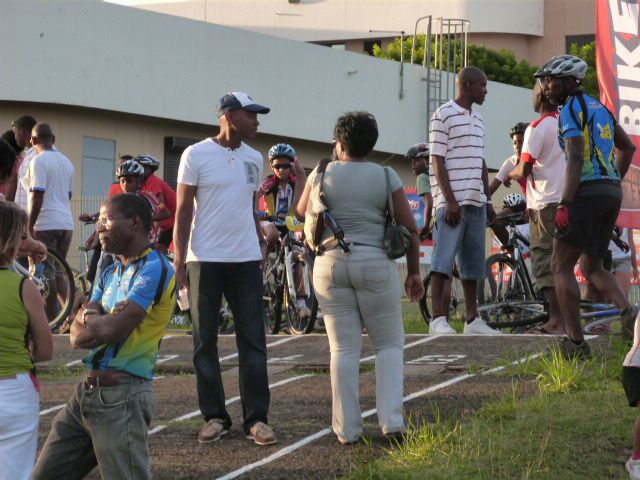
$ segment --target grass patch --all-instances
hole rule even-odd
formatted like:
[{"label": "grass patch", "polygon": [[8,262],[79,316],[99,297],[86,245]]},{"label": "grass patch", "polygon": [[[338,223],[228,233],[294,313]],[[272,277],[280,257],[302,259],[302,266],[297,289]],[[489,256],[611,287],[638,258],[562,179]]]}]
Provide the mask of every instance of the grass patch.
[{"label": "grass patch", "polygon": [[[624,463],[629,455],[634,424],[639,412],[628,407],[619,379],[622,361],[627,347],[616,339],[605,354],[595,355],[593,359],[585,362],[567,361],[556,351],[535,360],[523,362],[504,371],[513,378],[512,391],[497,400],[486,404],[477,413],[457,419],[443,419],[436,416],[436,421],[411,427],[403,445],[389,451],[389,455],[372,463],[358,464],[348,478],[352,480],[371,479],[522,479],[592,479],[626,478]],[[524,399],[517,383],[536,379],[536,393]]]}]

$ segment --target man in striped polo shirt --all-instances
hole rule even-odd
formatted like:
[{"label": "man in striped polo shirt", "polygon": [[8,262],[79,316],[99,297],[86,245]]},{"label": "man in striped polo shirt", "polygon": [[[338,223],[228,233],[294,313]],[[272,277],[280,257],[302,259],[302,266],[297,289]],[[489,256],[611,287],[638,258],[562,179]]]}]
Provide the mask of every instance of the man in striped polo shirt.
[{"label": "man in striped polo shirt", "polygon": [[476,111],[472,111],[472,104],[483,104],[487,91],[487,78],[483,71],[475,67],[466,67],[459,72],[457,78],[457,98],[443,105],[434,112],[430,125],[430,176],[436,219],[434,238],[435,243],[431,266],[434,319],[430,324],[430,333],[456,333],[448,323],[447,316],[449,309],[443,295],[445,280],[451,277],[456,256],[466,304],[465,334],[500,334],[492,329],[480,318],[477,307],[477,282],[483,279],[485,268],[485,231],[488,220],[496,216],[490,200],[487,168],[484,160],[485,138],[483,117]]}]

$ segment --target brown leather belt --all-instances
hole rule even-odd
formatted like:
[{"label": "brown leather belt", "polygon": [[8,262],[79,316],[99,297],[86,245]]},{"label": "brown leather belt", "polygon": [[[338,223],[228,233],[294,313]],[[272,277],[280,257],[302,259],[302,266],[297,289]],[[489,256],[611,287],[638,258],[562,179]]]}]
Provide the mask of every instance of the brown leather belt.
[{"label": "brown leather belt", "polygon": [[116,386],[121,384],[135,377],[124,373],[116,375],[95,376],[87,375],[85,381],[85,385],[90,388],[95,388]]}]

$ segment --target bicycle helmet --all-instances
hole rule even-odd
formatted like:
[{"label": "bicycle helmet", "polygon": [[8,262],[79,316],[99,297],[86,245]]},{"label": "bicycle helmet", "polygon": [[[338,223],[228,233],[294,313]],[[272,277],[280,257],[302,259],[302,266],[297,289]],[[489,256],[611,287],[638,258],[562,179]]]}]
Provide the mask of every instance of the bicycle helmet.
[{"label": "bicycle helmet", "polygon": [[142,154],[137,156],[133,159],[141,165],[146,166],[150,168],[155,171],[159,168],[160,162],[152,156],[148,154]]},{"label": "bicycle helmet", "polygon": [[515,134],[519,134],[524,135],[526,129],[529,125],[529,123],[523,122],[517,122],[511,129],[509,135],[512,139]]},{"label": "bicycle helmet", "polygon": [[288,158],[292,161],[294,161],[296,156],[296,152],[294,148],[290,145],[286,143],[279,143],[269,148],[268,156],[270,161],[276,158],[282,158],[280,157]]},{"label": "bicycle helmet", "polygon": [[584,80],[588,67],[587,63],[583,60],[573,55],[559,55],[552,58],[535,72],[534,77],[538,78],[547,77],[574,77],[579,80]]},{"label": "bicycle helmet", "polygon": [[510,193],[505,196],[503,200],[503,207],[512,209],[517,211],[524,210],[526,204],[526,199],[522,194],[518,193]]},{"label": "bicycle helmet", "polygon": [[117,178],[125,177],[130,176],[139,177],[144,175],[144,169],[141,164],[134,160],[127,160],[118,165],[116,170],[116,174]]},{"label": "bicycle helmet", "polygon": [[430,153],[429,144],[425,143],[419,143],[412,146],[406,153],[405,158],[409,159],[411,158],[428,157]]}]

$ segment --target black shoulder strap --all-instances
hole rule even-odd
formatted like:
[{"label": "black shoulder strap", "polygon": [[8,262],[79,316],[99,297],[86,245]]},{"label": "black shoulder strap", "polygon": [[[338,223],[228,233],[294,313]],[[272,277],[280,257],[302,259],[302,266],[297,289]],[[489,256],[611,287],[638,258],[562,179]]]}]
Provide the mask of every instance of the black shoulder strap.
[{"label": "black shoulder strap", "polygon": [[156,292],[154,299],[154,305],[158,304],[161,298],[164,291],[164,285],[166,281],[166,278],[168,274],[168,268],[164,254],[160,253],[161,252],[156,251],[156,255],[159,257],[161,264],[162,269],[159,283],[157,287]]}]

